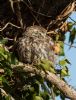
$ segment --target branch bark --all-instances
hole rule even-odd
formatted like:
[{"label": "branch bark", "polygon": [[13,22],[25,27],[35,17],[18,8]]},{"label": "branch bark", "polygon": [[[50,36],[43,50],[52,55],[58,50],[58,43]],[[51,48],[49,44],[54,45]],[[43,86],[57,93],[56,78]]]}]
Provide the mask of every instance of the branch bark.
[{"label": "branch bark", "polygon": [[5,27],[0,28],[0,32],[6,29],[8,25],[10,25],[19,29],[22,28],[10,22],[7,23],[3,26]]},{"label": "branch bark", "polygon": [[54,85],[62,92],[65,96],[66,97],[72,100],[76,100],[76,91],[72,88],[65,82],[62,80],[56,75],[48,71],[47,72],[46,74],[45,72],[40,70],[35,67],[34,67],[31,65],[22,65],[12,66],[14,65],[10,66],[14,69],[12,70],[18,71],[19,70],[20,72],[20,68],[24,71],[32,74],[39,75],[40,75]]},{"label": "branch bark", "polygon": [[2,95],[3,96],[9,97],[8,96],[10,97],[10,100],[15,100],[10,94],[6,93],[6,91],[4,89],[0,88],[0,92]]}]

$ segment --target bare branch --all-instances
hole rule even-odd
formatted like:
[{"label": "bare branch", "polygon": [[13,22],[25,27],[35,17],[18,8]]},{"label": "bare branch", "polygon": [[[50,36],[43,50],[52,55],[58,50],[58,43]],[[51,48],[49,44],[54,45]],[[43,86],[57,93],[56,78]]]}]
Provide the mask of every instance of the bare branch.
[{"label": "bare branch", "polygon": [[[30,12],[38,24],[41,26],[40,23],[35,15],[33,14],[31,6],[30,8],[29,6],[26,2],[22,1],[30,10]],[[37,12],[37,14],[38,14],[38,13]]]},{"label": "bare branch", "polygon": [[53,16],[46,15],[40,12],[35,11],[32,7],[33,6],[30,7],[25,1],[21,0],[29,9],[30,10],[35,13],[45,17],[51,18]]},{"label": "bare branch", "polygon": [[12,10],[14,13],[14,9],[13,5],[14,1],[13,0],[9,0]]},{"label": "bare branch", "polygon": [[13,97],[6,93],[6,91],[4,89],[0,88],[0,89],[2,96],[9,96],[10,98],[10,100],[15,100]]},{"label": "bare branch", "polygon": [[68,18],[70,18],[76,25],[76,21],[74,20],[69,16]]},{"label": "bare branch", "polygon": [[2,31],[7,28],[8,25],[10,25],[17,28],[22,28],[10,22],[8,22],[8,24],[7,22],[3,28],[0,28],[0,31]]},{"label": "bare branch", "polygon": [[61,17],[63,18],[67,16],[73,11],[74,11],[75,7],[75,2],[71,3],[61,12],[61,13],[58,17],[58,18]]},{"label": "bare branch", "polygon": [[76,48],[76,46],[72,45],[69,44],[64,42],[64,44],[70,47]]}]

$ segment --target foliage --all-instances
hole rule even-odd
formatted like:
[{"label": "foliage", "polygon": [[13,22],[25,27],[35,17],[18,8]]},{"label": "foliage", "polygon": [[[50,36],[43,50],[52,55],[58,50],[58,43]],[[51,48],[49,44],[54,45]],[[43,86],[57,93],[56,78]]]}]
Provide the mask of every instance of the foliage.
[{"label": "foliage", "polygon": [[[2,38],[0,42],[0,85],[5,92],[6,90],[7,95],[1,95],[0,98],[7,100],[10,100],[10,96],[12,96],[17,100],[30,100],[28,99],[35,100],[50,100],[48,99],[52,98],[52,94],[51,96],[50,94],[53,88],[53,91],[55,95],[56,96],[61,95],[60,91],[54,86],[47,81],[45,80],[40,76],[29,76],[28,73],[26,73],[20,69],[21,70],[15,71],[11,68],[11,65],[18,65],[20,63],[16,57],[17,56],[13,53],[15,52],[10,52],[7,47],[6,45],[8,41],[8,40],[7,38],[7,42],[5,38]],[[45,59],[40,61],[37,65],[35,65],[37,68],[46,72],[47,70],[53,73],[58,74],[60,75],[63,80],[64,78],[64,77],[69,75],[68,73],[68,69],[67,64],[71,64],[70,63],[67,58],[60,60],[58,66],[60,66],[60,69],[55,69],[55,64],[52,64],[54,63],[50,61]],[[56,42],[61,44],[60,40],[59,42]],[[62,50],[62,47],[61,48]]]},{"label": "foliage", "polygon": [[70,33],[69,37],[69,41],[71,44],[72,45],[73,44],[76,37],[76,28],[74,27],[73,26],[72,22],[70,26],[69,24]]},{"label": "foliage", "polygon": [[[22,18],[25,19],[28,19],[25,17],[25,13],[24,13],[27,9],[21,9],[21,12],[19,11],[21,6],[17,5],[18,8],[14,9],[13,1],[7,0],[10,1],[12,12],[16,13],[18,15],[13,17],[14,19],[15,17],[15,24],[16,22],[16,16],[18,20],[17,21],[18,25],[20,24],[22,28],[22,30],[19,30],[11,26],[7,27],[7,29],[3,30],[0,35],[0,100],[12,100],[13,97],[16,100],[48,100],[53,99],[53,94],[54,96],[55,97],[60,96],[61,98],[61,100],[65,100],[66,97],[59,91],[57,87],[56,87],[48,81],[44,79],[43,78],[42,76],[38,75],[33,75],[31,76],[30,74],[26,73],[21,69],[17,70],[13,70],[12,65],[15,66],[20,64],[20,63],[17,57],[16,51],[14,50],[15,48],[16,39],[22,35],[20,33],[24,31],[23,27],[23,23],[26,21],[24,19],[23,22],[22,24]],[[69,76],[69,71],[68,64],[71,64],[67,58],[65,56],[64,50],[65,32],[59,29],[58,23],[54,25],[54,23],[53,24],[52,22],[53,26],[51,29],[51,30],[54,29],[55,31],[55,29],[54,26],[56,26],[58,30],[56,30],[56,32],[50,33],[49,35],[54,43],[51,47],[53,55],[53,57],[51,58],[60,57],[61,60],[60,59],[57,63],[55,58],[53,61],[51,61],[44,59],[39,61],[38,64],[34,65],[37,68],[44,71],[46,74],[46,70],[47,71],[51,72],[59,76],[62,80],[66,81],[65,78],[65,77]],[[35,23],[42,24],[46,29],[46,24],[49,26],[47,22],[51,22],[49,21],[47,20],[50,19],[50,18],[44,18],[47,16],[42,17],[42,20],[41,17],[39,15],[35,16],[32,12],[30,15],[29,10],[28,10],[26,14],[29,13],[27,17],[29,18],[30,22],[29,26],[32,24],[30,23]],[[68,31],[70,31],[69,39],[69,43],[73,44],[76,37],[76,28],[73,28],[73,23],[69,23],[68,26]],[[59,7],[57,3],[56,1],[56,7],[57,5],[58,6],[59,12],[55,10],[56,11],[52,14],[54,17],[54,19],[52,18],[53,20],[57,17],[60,11]],[[46,9],[48,9],[48,7],[46,5],[45,9],[41,9],[41,12],[39,13],[40,15],[43,10],[45,14],[43,15],[46,15]],[[26,1],[23,5],[21,2],[23,8],[25,7],[25,5],[27,6],[29,0],[24,0],[22,1]],[[44,22],[43,19],[47,19],[44,24]],[[26,22],[26,26],[28,26],[29,20],[27,24]],[[30,17],[34,16],[35,17],[31,19]],[[43,6],[40,6],[40,8],[43,8],[44,4]],[[24,16],[21,16],[21,14],[22,12]],[[30,9],[32,9],[32,7],[28,7]],[[11,12],[11,10],[9,9],[10,14]],[[37,7],[34,6],[35,7],[37,11]],[[63,57],[63,59],[61,59],[62,55]],[[1,91],[4,90],[4,93]],[[56,12],[57,12],[56,16],[55,13]],[[37,19],[38,16],[39,21]],[[55,6],[53,7],[54,9],[55,7]],[[37,14],[39,12],[38,10]],[[39,23],[40,20],[41,23]],[[3,25],[2,22],[1,25]],[[36,12],[35,10],[34,13]],[[47,17],[49,16],[48,14]],[[30,5],[31,6],[31,2]],[[10,7],[6,7],[8,8]],[[7,19],[8,21],[8,18]],[[60,22],[61,24],[61,21]]]}]

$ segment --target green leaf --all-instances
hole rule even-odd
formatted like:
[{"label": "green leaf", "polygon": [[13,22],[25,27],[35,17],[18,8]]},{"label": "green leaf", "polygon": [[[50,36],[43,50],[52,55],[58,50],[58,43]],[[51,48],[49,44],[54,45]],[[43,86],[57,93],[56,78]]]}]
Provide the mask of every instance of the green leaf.
[{"label": "green leaf", "polygon": [[68,29],[71,30],[73,26],[73,24],[74,23],[70,22],[68,24]]},{"label": "green leaf", "polygon": [[59,61],[59,65],[61,66],[65,66],[67,63],[64,58],[63,60]]},{"label": "green leaf", "polygon": [[2,83],[3,77],[1,75],[0,80],[0,85],[2,85]]},{"label": "green leaf", "polygon": [[55,71],[53,62],[46,59],[44,59],[40,61],[36,66],[41,69],[42,69],[46,72],[47,71],[49,71],[53,73],[57,73]]},{"label": "green leaf", "polygon": [[43,98],[39,96],[34,96],[33,100],[43,100]]},{"label": "green leaf", "polygon": [[33,84],[34,90],[38,96],[39,93],[39,87],[40,83],[37,81]]},{"label": "green leaf", "polygon": [[54,65],[52,61],[46,59],[42,59],[44,60],[41,60],[41,64],[42,63],[46,65],[48,65],[49,68],[50,66],[54,68]]},{"label": "green leaf", "polygon": [[59,34],[56,34],[56,41],[60,40],[59,39]]},{"label": "green leaf", "polygon": [[64,60],[69,64],[71,64],[69,60],[67,59]]},{"label": "green leaf", "polygon": [[10,63],[15,65],[19,63],[17,58],[14,53],[11,53],[10,56]]},{"label": "green leaf", "polygon": [[74,42],[76,35],[76,28],[73,28],[71,32],[69,37],[69,41],[71,44],[71,46]]},{"label": "green leaf", "polygon": [[55,87],[54,85],[53,90],[56,96],[60,95],[60,92],[57,87]]},{"label": "green leaf", "polygon": [[11,88],[9,82],[6,78],[7,77],[3,77],[2,79],[2,83],[3,87],[5,90],[6,91],[7,91],[11,92]]},{"label": "green leaf", "polygon": [[66,66],[67,64],[71,64],[68,59],[63,59],[59,61],[59,65],[62,66]]},{"label": "green leaf", "polygon": [[64,76],[69,76],[68,69],[67,68],[63,68],[61,71],[61,76],[66,77]]},{"label": "green leaf", "polygon": [[6,38],[1,38],[0,41],[1,44],[6,44],[8,41],[8,39]]},{"label": "green leaf", "polygon": [[45,91],[41,93],[41,97],[43,97],[43,100],[50,100],[50,96],[48,92]]},{"label": "green leaf", "polygon": [[5,75],[7,75],[11,77],[13,73],[12,70],[6,67],[5,70]]},{"label": "green leaf", "polygon": [[2,75],[0,78],[0,81],[2,81]]},{"label": "green leaf", "polygon": [[8,85],[9,85],[8,81],[4,78],[6,77],[2,77],[2,82],[7,84]]},{"label": "green leaf", "polygon": [[59,41],[60,47],[60,51],[59,56],[64,56],[65,55],[64,52],[64,43],[61,41]]},{"label": "green leaf", "polygon": [[5,99],[7,100],[11,100],[10,96],[6,96]]},{"label": "green leaf", "polygon": [[7,52],[4,47],[2,47],[4,46],[0,44],[0,58],[6,60],[7,60],[9,52],[8,54],[8,50]]},{"label": "green leaf", "polygon": [[36,79],[42,84],[44,82],[44,78],[42,76],[38,75],[36,75]]}]

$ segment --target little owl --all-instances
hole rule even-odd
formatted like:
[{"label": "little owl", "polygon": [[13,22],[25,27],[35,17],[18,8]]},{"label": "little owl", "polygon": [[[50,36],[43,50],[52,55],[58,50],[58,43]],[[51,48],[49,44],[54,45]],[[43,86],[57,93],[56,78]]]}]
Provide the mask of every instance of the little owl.
[{"label": "little owl", "polygon": [[24,32],[22,37],[20,38],[19,39],[17,43],[17,50],[18,56],[20,61],[26,63],[30,64],[31,63],[35,63],[40,60],[45,59],[50,60],[51,58],[51,50],[50,43],[51,39],[50,38],[47,34],[47,32],[43,27],[39,26],[30,26],[32,27],[28,27],[25,32]]}]

